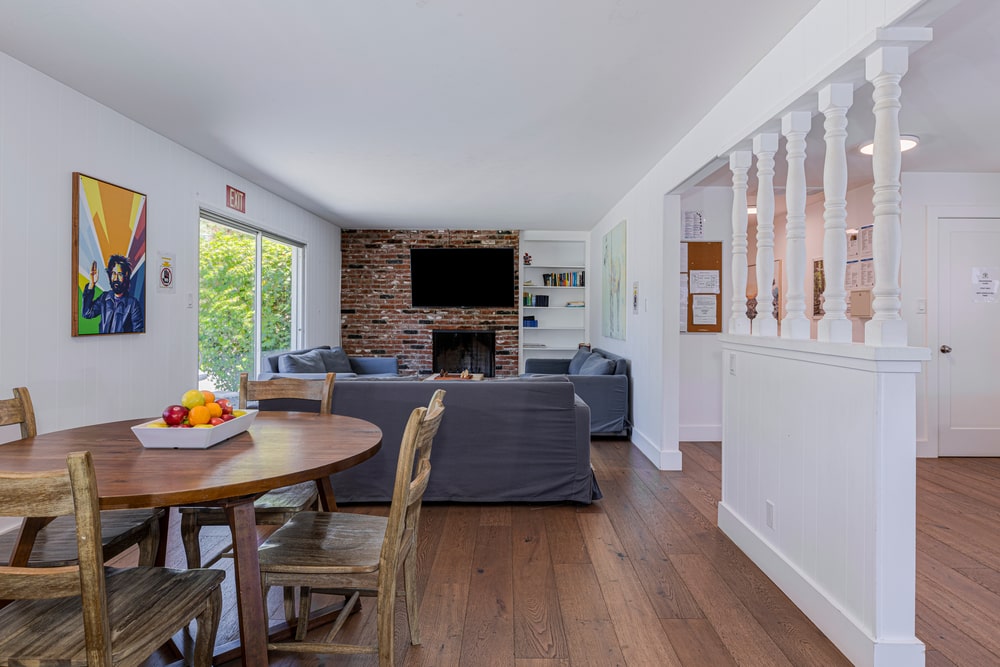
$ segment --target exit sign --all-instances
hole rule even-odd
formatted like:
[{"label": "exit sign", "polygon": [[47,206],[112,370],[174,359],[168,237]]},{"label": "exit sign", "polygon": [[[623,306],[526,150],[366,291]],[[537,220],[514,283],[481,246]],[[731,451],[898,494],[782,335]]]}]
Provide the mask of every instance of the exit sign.
[{"label": "exit sign", "polygon": [[231,186],[227,185],[226,194],[226,201],[229,208],[237,210],[242,213],[245,213],[246,197],[245,193]]}]

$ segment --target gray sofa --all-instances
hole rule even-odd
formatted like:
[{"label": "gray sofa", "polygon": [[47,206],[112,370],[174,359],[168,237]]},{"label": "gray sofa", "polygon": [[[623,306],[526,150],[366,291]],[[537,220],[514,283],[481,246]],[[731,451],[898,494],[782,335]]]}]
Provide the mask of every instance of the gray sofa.
[{"label": "gray sofa", "polygon": [[339,347],[333,347],[326,345],[301,350],[287,351],[274,351],[265,356],[258,379],[264,380],[277,376],[288,376],[306,379],[322,379],[326,372],[337,372],[337,380],[361,377],[398,377],[398,360],[394,357],[363,357],[349,356]]},{"label": "gray sofa", "polygon": [[[417,377],[392,379],[356,379],[335,385],[332,412],[366,419],[383,430],[383,447],[375,457],[351,469],[335,474],[332,480],[338,503],[390,501],[400,440],[408,416],[414,407],[426,406],[436,388],[446,389],[446,412],[433,446],[431,477],[424,499],[430,501],[479,502],[546,502],[569,501],[588,504],[601,496],[590,463],[590,408],[574,394],[573,385],[563,378],[521,379],[517,378],[476,381],[420,381]],[[316,404],[305,401],[261,401],[260,409],[318,409]]]},{"label": "gray sofa", "polygon": [[565,377],[573,383],[577,395],[585,401],[590,408],[590,431],[592,435],[604,435],[628,437],[631,431],[630,406],[630,380],[628,362],[625,358],[599,348],[591,350],[582,349],[571,359],[528,358],[525,363],[525,377],[534,377],[552,375]]}]

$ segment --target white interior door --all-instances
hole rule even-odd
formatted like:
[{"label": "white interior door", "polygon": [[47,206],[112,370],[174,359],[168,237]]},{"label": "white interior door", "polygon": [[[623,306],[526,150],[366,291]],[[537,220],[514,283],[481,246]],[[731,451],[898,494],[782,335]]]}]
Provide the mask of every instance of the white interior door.
[{"label": "white interior door", "polygon": [[938,390],[939,456],[1000,456],[1000,300],[997,290],[1000,279],[1000,218],[942,218],[939,222],[938,267],[938,300],[940,315],[938,322]]}]

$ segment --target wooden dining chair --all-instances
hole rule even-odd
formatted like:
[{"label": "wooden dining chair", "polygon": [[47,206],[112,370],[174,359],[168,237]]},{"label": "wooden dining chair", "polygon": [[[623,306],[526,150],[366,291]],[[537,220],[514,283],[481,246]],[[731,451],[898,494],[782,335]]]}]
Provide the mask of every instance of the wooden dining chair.
[{"label": "wooden dining chair", "polygon": [[0,665],[139,665],[193,620],[197,620],[193,663],[199,667],[211,665],[221,608],[220,585],[226,574],[220,570],[175,570],[151,567],[106,570],[100,541],[101,525],[95,472],[90,452],[74,452],[68,456],[66,468],[35,473],[0,473],[0,516],[75,516],[78,564],[59,568],[0,566],[0,598],[13,601],[0,609]]},{"label": "wooden dining chair", "polygon": [[[294,378],[276,378],[260,381],[249,381],[247,373],[240,375],[239,409],[246,409],[248,401],[257,401],[273,399],[301,399],[319,402],[319,414],[330,414],[336,373],[327,373],[324,380],[310,380]],[[271,490],[254,501],[256,525],[282,525],[298,512],[316,507],[319,492],[315,483],[311,481]],[[228,520],[222,507],[180,507],[182,540],[189,569],[201,567],[200,531],[202,526],[228,526]],[[232,555],[230,546],[206,564],[210,565],[220,558]]]},{"label": "wooden dining chair", "polygon": [[[101,535],[104,557],[110,560],[135,545],[139,546],[139,564],[149,566],[154,564],[159,545],[161,520],[165,515],[165,509],[107,510],[101,513]],[[29,566],[63,566],[76,564],[76,532],[73,516],[61,516],[44,525],[34,536],[34,545],[26,561]],[[38,433],[30,392],[24,387],[13,388],[14,399],[0,399],[0,426],[19,425],[22,438],[34,437]],[[0,562],[9,563],[19,561],[24,564],[25,553],[15,553],[19,538],[24,535],[29,541],[37,523],[31,525],[23,524],[20,531],[9,531],[0,536]]]},{"label": "wooden dining chair", "polygon": [[[388,517],[342,512],[301,512],[272,534],[258,549],[264,597],[271,586],[301,587],[295,641],[269,643],[268,649],[313,653],[377,654],[380,667],[392,667],[394,658],[393,630],[398,573],[402,569],[403,587],[411,644],[419,644],[418,602],[416,592],[416,546],[421,504],[431,473],[430,454],[444,411],[444,390],[436,390],[428,406],[414,409],[405,428],[398,457],[395,483]],[[361,595],[376,597],[376,645],[363,646],[333,642],[336,634],[344,625]],[[348,595],[347,601],[322,642],[305,641],[313,590]]]}]

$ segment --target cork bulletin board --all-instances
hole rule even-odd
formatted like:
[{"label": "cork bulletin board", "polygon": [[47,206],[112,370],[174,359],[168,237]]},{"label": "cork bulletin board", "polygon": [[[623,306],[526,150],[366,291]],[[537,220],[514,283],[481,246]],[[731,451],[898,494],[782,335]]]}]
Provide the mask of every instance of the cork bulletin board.
[{"label": "cork bulletin board", "polygon": [[681,269],[686,271],[687,285],[686,332],[722,332],[722,242],[700,241],[690,241],[686,243],[687,266]]}]

